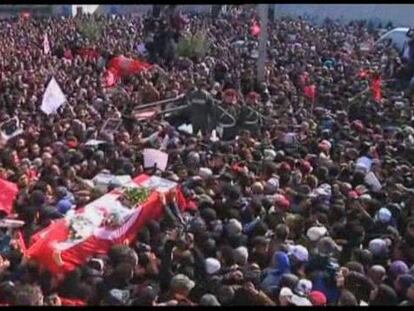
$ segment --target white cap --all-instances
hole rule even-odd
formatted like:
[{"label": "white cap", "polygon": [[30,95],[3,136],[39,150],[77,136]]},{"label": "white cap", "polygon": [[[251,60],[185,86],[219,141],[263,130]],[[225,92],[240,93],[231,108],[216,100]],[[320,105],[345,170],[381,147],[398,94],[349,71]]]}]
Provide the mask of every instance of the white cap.
[{"label": "white cap", "polygon": [[327,230],[325,227],[321,226],[315,226],[310,228],[309,228],[307,232],[307,236],[311,241],[315,242],[317,241],[327,234]]},{"label": "white cap", "polygon": [[206,271],[209,275],[217,273],[219,270],[220,272],[221,266],[220,261],[214,258],[207,258],[205,264]]},{"label": "white cap", "polygon": [[283,287],[280,292],[279,297],[292,297],[293,295],[293,293],[291,289],[287,287]]}]

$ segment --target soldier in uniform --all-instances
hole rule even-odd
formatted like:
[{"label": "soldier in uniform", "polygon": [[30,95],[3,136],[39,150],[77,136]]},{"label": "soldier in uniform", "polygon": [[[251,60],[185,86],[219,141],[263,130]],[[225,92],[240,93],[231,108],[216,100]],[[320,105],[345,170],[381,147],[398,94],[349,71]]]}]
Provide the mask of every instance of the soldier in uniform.
[{"label": "soldier in uniform", "polygon": [[241,130],[248,130],[252,135],[257,137],[260,133],[260,117],[257,111],[257,106],[260,99],[260,95],[255,92],[250,92],[246,98],[246,103],[241,107],[240,114],[238,120],[238,124]]},{"label": "soldier in uniform", "polygon": [[231,141],[235,139],[238,133],[237,119],[238,117],[237,97],[237,92],[233,89],[229,89],[224,92],[223,97],[222,103],[216,107],[216,124],[218,129],[219,135],[223,141]]},{"label": "soldier in uniform", "polygon": [[202,135],[206,135],[210,133],[212,129],[213,125],[214,103],[213,97],[206,90],[206,84],[203,80],[199,80],[195,89],[191,91],[187,94],[186,99],[188,106],[189,114],[193,130],[193,134],[197,135],[200,130]]}]

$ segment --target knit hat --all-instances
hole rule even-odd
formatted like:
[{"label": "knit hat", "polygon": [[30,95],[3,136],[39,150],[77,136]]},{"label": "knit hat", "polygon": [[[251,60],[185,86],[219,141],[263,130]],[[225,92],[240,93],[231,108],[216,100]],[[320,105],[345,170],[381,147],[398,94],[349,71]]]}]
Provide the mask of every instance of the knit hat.
[{"label": "knit hat", "polygon": [[214,258],[207,258],[205,264],[205,266],[207,274],[211,275],[217,273],[219,270],[220,272],[221,266],[220,261]]},{"label": "knit hat", "polygon": [[396,277],[402,274],[405,274],[409,272],[409,269],[406,263],[400,260],[396,260],[391,263],[389,270],[389,272],[392,277]]},{"label": "knit hat", "polygon": [[306,279],[300,279],[295,289],[295,292],[299,295],[304,296],[308,296],[312,289],[313,285],[311,281]]},{"label": "knit hat", "polygon": [[264,156],[265,160],[269,160],[273,161],[274,160],[276,156],[276,152],[272,149],[265,149],[264,152]]},{"label": "knit hat", "polygon": [[289,254],[295,259],[300,262],[308,262],[309,258],[309,253],[307,249],[304,246],[300,245],[294,245],[296,246],[291,246],[289,250]]},{"label": "knit hat", "polygon": [[290,208],[290,201],[283,195],[276,195],[275,200],[275,204],[280,207],[284,210],[286,210]]},{"label": "knit hat", "polygon": [[327,234],[327,230],[325,227],[321,226],[316,226],[308,229],[307,234],[306,234],[309,239],[314,242],[318,241],[319,240],[324,236]]},{"label": "knit hat", "polygon": [[322,140],[319,144],[320,145],[318,145],[321,150],[326,151],[326,152],[330,150],[331,148],[332,147],[330,142],[326,140]]},{"label": "knit hat", "polygon": [[242,246],[241,246],[237,248],[236,249],[234,252],[234,258],[237,263],[241,265],[243,265],[247,263],[249,255],[248,249],[246,247]]},{"label": "knit hat", "polygon": [[392,216],[392,213],[386,208],[381,208],[376,215],[376,219],[377,219],[382,223],[387,223],[391,220]]},{"label": "knit hat", "polygon": [[72,209],[73,205],[70,201],[69,199],[62,199],[61,201],[60,199],[57,205],[57,210],[62,214],[67,214],[65,213],[71,209]]},{"label": "knit hat", "polygon": [[279,180],[276,178],[271,178],[265,183],[264,190],[266,194],[272,194],[276,192],[279,187]]},{"label": "knit hat", "polygon": [[368,248],[369,250],[373,255],[374,256],[380,257],[386,255],[387,251],[387,245],[385,241],[385,240],[377,238],[370,241],[369,244]]},{"label": "knit hat", "polygon": [[183,274],[178,274],[174,276],[171,281],[170,286],[173,289],[185,289],[189,290],[193,289],[195,285],[194,281],[193,281],[185,275]]},{"label": "knit hat", "polygon": [[312,303],[313,306],[322,306],[326,305],[327,301],[325,294],[319,291],[313,291],[309,294],[309,298]]}]

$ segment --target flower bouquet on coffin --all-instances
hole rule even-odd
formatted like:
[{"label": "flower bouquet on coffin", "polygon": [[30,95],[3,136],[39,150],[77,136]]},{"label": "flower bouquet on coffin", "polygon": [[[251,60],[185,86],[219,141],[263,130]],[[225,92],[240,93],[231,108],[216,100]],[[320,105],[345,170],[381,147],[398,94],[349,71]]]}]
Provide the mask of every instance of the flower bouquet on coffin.
[{"label": "flower bouquet on coffin", "polygon": [[124,206],[128,208],[128,209],[132,209],[136,207],[138,205],[142,204],[147,201],[150,196],[152,192],[150,188],[144,187],[125,187],[123,193],[118,199],[122,204]]},{"label": "flower bouquet on coffin", "polygon": [[101,225],[104,219],[104,215],[100,211],[96,210],[89,209],[85,209],[84,213],[76,213],[73,211],[68,212],[67,217],[69,221],[69,240],[75,241],[84,240],[90,237],[93,233],[95,229]]}]

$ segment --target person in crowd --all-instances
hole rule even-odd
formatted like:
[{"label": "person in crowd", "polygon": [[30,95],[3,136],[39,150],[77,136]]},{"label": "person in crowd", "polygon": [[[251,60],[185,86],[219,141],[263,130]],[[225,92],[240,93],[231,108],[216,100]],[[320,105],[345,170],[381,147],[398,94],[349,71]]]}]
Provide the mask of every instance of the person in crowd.
[{"label": "person in crowd", "polygon": [[[414,129],[411,93],[388,80],[402,78],[407,70],[393,46],[363,51],[359,43],[378,39],[379,30],[358,21],[341,23],[328,20],[317,26],[305,20],[285,17],[269,20],[265,81],[255,81],[258,38],[251,34],[252,21],[257,21],[257,13],[253,6],[232,6],[213,17],[208,13],[166,15],[155,7],[154,17],[130,16],[23,17],[0,19],[0,208],[8,198],[2,182],[13,183],[18,190],[10,213],[2,208],[0,217],[24,221],[19,229],[0,229],[0,304],[10,306],[30,305],[75,306],[100,305],[169,306],[235,306],[239,305],[304,306],[410,305],[414,302],[414,182],[413,155]],[[194,209],[181,213],[177,202],[170,203],[159,221],[149,220],[130,242],[112,246],[107,254],[97,254],[60,278],[24,253],[39,237],[37,233],[118,187],[114,182],[105,191],[93,181],[99,173],[136,177],[144,172],[178,182],[182,193],[193,200]],[[180,122],[169,123],[169,117],[152,111],[151,116],[136,118],[133,112],[142,105],[180,96],[187,107]],[[111,59],[119,55],[151,63],[153,67],[128,75],[121,75],[112,88],[105,84],[103,78]],[[43,94],[53,75],[66,97],[66,103],[53,114],[47,115],[41,110]],[[206,51],[190,57],[179,48],[180,40],[202,30],[208,42]],[[144,168],[143,151],[147,148],[160,149],[168,154],[166,171]],[[95,36],[83,28],[88,23],[98,25]],[[193,131],[183,131],[180,126],[188,119]],[[51,50],[44,49],[45,33]],[[113,125],[108,120],[121,120]]]}]

